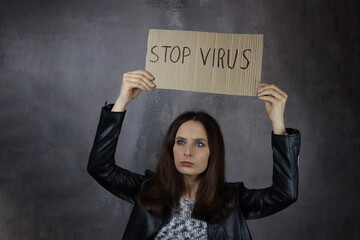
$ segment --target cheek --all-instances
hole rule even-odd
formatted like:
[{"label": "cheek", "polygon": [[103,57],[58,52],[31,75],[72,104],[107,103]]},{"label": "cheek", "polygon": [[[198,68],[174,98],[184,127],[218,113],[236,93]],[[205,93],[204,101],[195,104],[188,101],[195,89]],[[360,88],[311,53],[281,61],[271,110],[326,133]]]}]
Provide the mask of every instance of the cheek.
[{"label": "cheek", "polygon": [[179,146],[175,147],[174,145],[173,150],[173,162],[177,171],[181,173],[184,173],[181,171],[183,171],[182,167],[180,163],[183,160],[182,155],[183,157],[183,152],[182,152],[180,147]]},{"label": "cheek", "polygon": [[173,150],[174,159],[176,162],[176,160],[181,153],[180,149],[178,149],[180,148],[176,146],[176,145],[174,145]]},{"label": "cheek", "polygon": [[208,165],[209,159],[210,154],[208,153],[204,153],[201,159],[201,164],[204,169],[206,169]]}]

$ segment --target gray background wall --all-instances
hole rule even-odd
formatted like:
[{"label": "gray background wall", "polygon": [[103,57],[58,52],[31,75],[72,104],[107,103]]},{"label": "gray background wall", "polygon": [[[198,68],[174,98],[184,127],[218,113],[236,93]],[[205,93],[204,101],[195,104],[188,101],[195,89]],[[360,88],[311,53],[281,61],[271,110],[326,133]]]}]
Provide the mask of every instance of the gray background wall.
[{"label": "gray background wall", "polygon": [[[359,19],[360,5],[358,1],[315,0],[299,1],[170,0],[124,1],[81,1],[1,0],[0,5],[0,221],[0,239],[121,239],[131,207],[99,186],[85,171],[101,108],[105,101],[114,102],[119,92],[123,72],[144,68],[148,30],[152,28],[193,30],[232,33],[261,33],[265,36],[262,81],[276,83],[289,94],[285,117],[287,126],[300,129],[302,134],[300,190],[298,202],[282,212],[263,219],[248,221],[254,239],[360,239],[359,216],[359,168],[360,164],[359,131],[359,75]],[[217,118],[222,127],[227,151],[227,177],[229,181],[244,181],[249,188],[264,187],[271,184],[272,166],[270,139],[271,126],[261,101],[256,98],[166,90],[156,90],[143,94],[129,106],[118,148],[117,163],[134,171],[142,172],[147,168],[154,169],[162,137],[172,119],[186,109],[205,110]]]}]

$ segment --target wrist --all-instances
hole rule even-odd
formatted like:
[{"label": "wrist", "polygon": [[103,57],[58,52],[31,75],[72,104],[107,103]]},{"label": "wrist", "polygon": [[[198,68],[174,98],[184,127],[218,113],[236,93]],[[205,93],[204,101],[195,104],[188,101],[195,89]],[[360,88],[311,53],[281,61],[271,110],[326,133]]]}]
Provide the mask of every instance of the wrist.
[{"label": "wrist", "polygon": [[123,112],[125,111],[128,104],[129,103],[121,100],[122,99],[117,99],[117,100],[114,105],[111,111],[114,112]]},{"label": "wrist", "polygon": [[286,134],[286,130],[285,125],[283,121],[279,121],[281,122],[272,122],[273,130],[274,134],[281,135],[282,135]]}]

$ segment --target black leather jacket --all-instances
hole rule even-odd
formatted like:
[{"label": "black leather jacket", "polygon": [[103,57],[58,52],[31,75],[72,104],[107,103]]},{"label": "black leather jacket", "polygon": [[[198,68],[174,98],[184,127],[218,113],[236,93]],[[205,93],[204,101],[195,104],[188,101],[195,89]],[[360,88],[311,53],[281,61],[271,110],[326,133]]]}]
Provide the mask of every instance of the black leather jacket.
[{"label": "black leather jacket", "polygon": [[[245,220],[264,217],[275,213],[295,202],[298,196],[298,159],[300,147],[300,134],[298,130],[292,129],[287,129],[288,135],[276,135],[272,133],[273,165],[273,182],[272,186],[262,189],[247,189],[242,182],[231,183],[235,193],[235,205],[231,212],[223,219],[208,224],[208,236],[209,240],[234,239],[248,240],[252,239]],[[123,239],[135,240],[148,239],[153,239],[161,228],[170,220],[173,203],[169,201],[165,213],[161,216],[155,215],[147,211],[137,202],[136,197],[141,188],[142,184],[151,177],[154,173],[148,170],[143,174],[137,174],[116,165],[114,157],[119,136],[125,112],[119,113],[110,111],[113,105],[110,104],[103,107],[88,165],[88,172],[105,188],[120,198],[134,204],[132,212],[124,234]]]}]

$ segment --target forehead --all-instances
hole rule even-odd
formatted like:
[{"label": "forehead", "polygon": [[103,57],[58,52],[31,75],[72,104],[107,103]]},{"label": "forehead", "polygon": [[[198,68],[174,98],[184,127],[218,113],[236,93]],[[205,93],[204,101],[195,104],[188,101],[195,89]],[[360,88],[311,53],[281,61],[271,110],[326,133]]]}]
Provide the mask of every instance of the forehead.
[{"label": "forehead", "polygon": [[176,134],[176,137],[179,136],[186,138],[191,138],[195,139],[198,138],[202,138],[207,139],[207,135],[206,130],[202,123],[198,121],[190,120],[185,122],[181,125],[180,126]]}]

